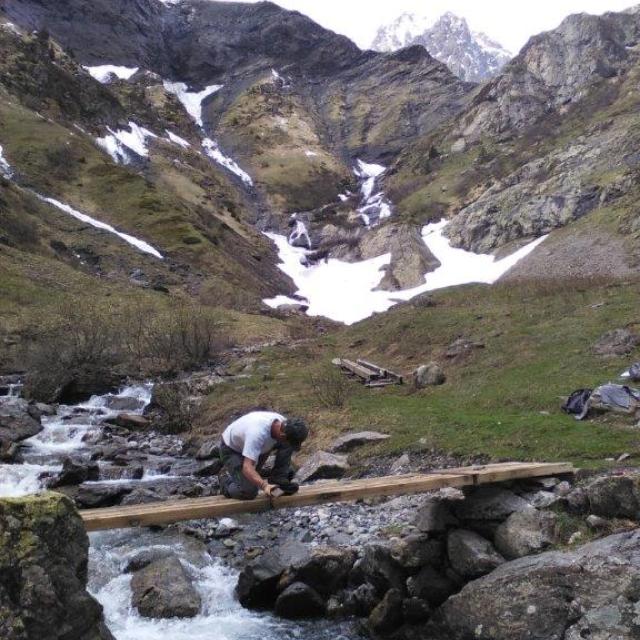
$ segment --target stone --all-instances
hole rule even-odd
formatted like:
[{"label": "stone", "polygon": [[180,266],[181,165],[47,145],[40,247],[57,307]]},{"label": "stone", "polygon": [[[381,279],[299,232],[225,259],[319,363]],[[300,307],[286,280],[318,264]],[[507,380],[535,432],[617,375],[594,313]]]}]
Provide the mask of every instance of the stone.
[{"label": "stone", "polygon": [[411,462],[409,455],[407,453],[403,454],[392,463],[388,472],[392,475],[396,475],[406,473],[409,469]]},{"label": "stone", "polygon": [[429,566],[424,568],[417,574],[408,578],[407,583],[407,591],[410,596],[426,602],[434,608],[440,606],[450,596],[458,590],[458,586],[445,574],[432,567]]},{"label": "stone", "polygon": [[590,515],[586,519],[587,524],[592,530],[599,531],[608,529],[610,523],[606,519],[599,516],[594,515]]},{"label": "stone", "polygon": [[32,437],[41,432],[43,428],[40,419],[40,413],[33,404],[29,404],[25,399],[12,397],[0,399],[0,442],[11,443],[17,443]]},{"label": "stone", "polygon": [[144,430],[150,428],[150,422],[146,417],[136,414],[120,413],[113,421],[114,424],[129,430]]},{"label": "stone", "polygon": [[579,515],[587,513],[589,510],[589,499],[584,488],[580,487],[577,487],[570,491],[564,498],[567,510],[570,513]]},{"label": "stone", "polygon": [[7,640],[58,640],[64,637],[82,640],[114,640],[104,624],[102,606],[87,592],[87,573],[89,542],[82,520],[70,499],[59,494],[46,493],[35,496],[0,499],[0,637]]},{"label": "stone", "polygon": [[448,502],[434,497],[429,497],[425,501],[416,516],[414,523],[419,530],[424,533],[443,533],[450,528],[459,524],[458,520],[452,513]]},{"label": "stone", "polygon": [[418,598],[412,597],[403,600],[402,605],[402,617],[407,624],[414,625],[422,624],[428,620],[431,614],[431,608],[427,602]]},{"label": "stone", "polygon": [[119,396],[107,396],[105,399],[105,408],[106,408],[112,411],[125,412],[136,412],[144,407],[143,401],[135,397]]},{"label": "stone", "polygon": [[461,358],[470,354],[476,349],[481,349],[485,347],[484,343],[480,342],[475,342],[469,339],[462,337],[460,337],[448,346],[444,354],[446,358],[451,359]]},{"label": "stone", "polygon": [[278,585],[280,589],[295,582],[302,582],[310,586],[324,597],[328,597],[336,593],[346,586],[348,577],[356,558],[353,550],[346,548],[339,549],[335,548],[321,547],[313,550],[311,554],[295,561],[285,571]]},{"label": "stone", "polygon": [[323,479],[332,479],[341,478],[349,471],[349,465],[347,460],[347,456],[329,453],[324,451],[318,451],[310,456],[297,472],[295,477],[295,481],[300,483]]},{"label": "stone", "polygon": [[304,583],[300,582],[294,582],[283,591],[278,597],[275,603],[275,612],[278,616],[289,619],[305,619],[321,617],[325,614],[326,608],[325,602],[316,590]]},{"label": "stone", "polygon": [[431,386],[438,386],[444,384],[446,381],[446,375],[438,363],[434,362],[429,363],[424,365],[420,365],[413,373],[414,387],[417,389],[422,389]]},{"label": "stone", "polygon": [[363,432],[351,433],[342,436],[335,440],[328,450],[331,453],[347,453],[358,447],[371,443],[375,443],[387,440],[391,437],[390,436],[382,433],[371,431],[367,431]]},{"label": "stone", "polygon": [[197,452],[195,456],[196,460],[210,460],[219,457],[219,440],[208,440],[201,445]]},{"label": "stone", "polygon": [[503,520],[516,511],[521,511],[531,507],[527,501],[508,490],[495,487],[481,487],[470,492],[466,495],[465,500],[457,502],[454,506],[454,514],[461,520]]},{"label": "stone", "polygon": [[391,588],[403,590],[405,583],[405,571],[396,557],[395,550],[392,544],[388,543],[377,542],[366,545],[363,550],[362,558],[354,564],[350,581],[355,584],[361,584],[367,582],[375,587],[377,593],[380,598]]},{"label": "stone", "polygon": [[447,551],[450,563],[456,573],[466,579],[475,579],[492,571],[506,560],[497,552],[492,543],[476,533],[471,531],[459,529],[449,533],[447,540]]},{"label": "stone", "polygon": [[78,506],[82,508],[96,508],[114,506],[120,504],[124,497],[132,492],[133,486],[128,484],[96,484],[94,485],[80,485],[75,496],[75,501]]},{"label": "stone", "polygon": [[632,332],[626,328],[619,328],[606,333],[593,345],[593,352],[597,355],[604,357],[617,357],[629,355],[640,343],[640,336]]},{"label": "stone", "polygon": [[65,458],[63,462],[63,466],[57,478],[51,486],[58,487],[72,485],[78,485],[88,480],[98,480],[100,472],[99,467],[96,463],[86,462],[74,460],[70,458]]},{"label": "stone", "polygon": [[530,504],[537,509],[546,509],[560,502],[561,497],[554,492],[540,490],[540,491],[524,493],[520,496]]},{"label": "stone", "polygon": [[631,640],[636,632],[635,614],[638,591],[635,587],[640,575],[640,531],[636,530],[607,537],[570,551],[550,551],[534,556],[521,558],[504,564],[488,575],[467,584],[460,593],[449,598],[438,613],[438,620],[428,624],[424,631],[424,637],[464,640],[475,638],[498,640],[562,639],[597,638],[621,638]]},{"label": "stone", "polygon": [[384,596],[380,603],[375,607],[369,616],[367,623],[369,628],[375,633],[382,634],[390,632],[398,628],[402,622],[402,607],[403,599],[401,591],[397,589],[390,589]]},{"label": "stone", "polygon": [[365,582],[346,594],[345,599],[345,609],[360,617],[368,617],[371,612],[376,607],[380,600],[375,587],[369,583]]},{"label": "stone", "polygon": [[444,545],[441,539],[430,538],[428,534],[412,534],[395,543],[394,556],[403,568],[410,570],[419,569],[427,565],[438,566],[442,566],[445,556],[445,552]]},{"label": "stone", "polygon": [[311,554],[311,550],[307,545],[295,540],[291,539],[284,542],[274,549],[270,549],[244,567],[239,576],[236,588],[236,593],[241,604],[246,608],[255,609],[272,608],[278,596],[278,583],[283,573],[294,563],[301,562]]},{"label": "stone", "polygon": [[607,518],[626,518],[640,521],[640,474],[630,474],[617,476],[608,476],[597,478],[584,487],[589,503],[590,513]]},{"label": "stone", "polygon": [[201,607],[201,599],[188,574],[177,556],[173,555],[168,557],[156,560],[134,574],[131,581],[132,599],[132,604],[143,617],[159,619],[174,618],[191,618],[199,614]]},{"label": "stone", "polygon": [[494,543],[498,551],[507,559],[513,559],[541,552],[551,546],[556,540],[557,515],[547,511],[539,511],[534,508],[530,509],[513,513],[506,521],[499,526],[495,534]]},{"label": "stone", "polygon": [[132,557],[128,561],[124,569],[124,573],[131,573],[139,571],[156,561],[170,557],[174,557],[175,553],[171,549],[157,548],[151,548],[149,549],[144,549],[138,552]]}]

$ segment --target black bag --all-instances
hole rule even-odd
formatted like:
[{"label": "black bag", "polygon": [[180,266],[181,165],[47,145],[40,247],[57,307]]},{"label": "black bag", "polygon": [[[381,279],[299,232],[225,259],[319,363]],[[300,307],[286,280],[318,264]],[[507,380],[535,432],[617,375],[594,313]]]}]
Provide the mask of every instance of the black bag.
[{"label": "black bag", "polygon": [[588,408],[588,401],[593,391],[592,389],[580,389],[573,392],[563,404],[562,406],[562,410],[571,415],[584,417]]}]

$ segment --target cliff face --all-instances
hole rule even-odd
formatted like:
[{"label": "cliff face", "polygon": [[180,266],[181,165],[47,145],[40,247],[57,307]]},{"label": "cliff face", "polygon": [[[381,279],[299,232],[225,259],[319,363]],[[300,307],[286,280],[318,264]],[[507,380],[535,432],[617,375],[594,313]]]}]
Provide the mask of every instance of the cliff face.
[{"label": "cliff face", "polygon": [[39,496],[16,499],[0,499],[0,637],[6,640],[114,640],[103,621],[101,605],[86,591],[89,541],[80,517],[69,498],[54,494],[45,494]]}]

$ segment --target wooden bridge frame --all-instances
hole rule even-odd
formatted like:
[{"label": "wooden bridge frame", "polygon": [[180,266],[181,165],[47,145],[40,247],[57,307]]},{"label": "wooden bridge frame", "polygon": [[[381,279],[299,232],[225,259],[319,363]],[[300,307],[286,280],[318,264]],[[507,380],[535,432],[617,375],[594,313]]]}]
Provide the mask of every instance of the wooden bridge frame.
[{"label": "wooden bridge frame", "polygon": [[439,470],[424,474],[402,475],[343,481],[328,481],[302,487],[296,495],[271,499],[262,496],[250,501],[231,500],[220,496],[86,510],[80,512],[87,530],[92,531],[169,524],[187,520],[219,518],[246,513],[254,513],[283,508],[308,506],[325,503],[347,502],[365,498],[395,496],[426,492],[447,487],[458,488],[517,480],[572,474],[576,471],[570,463],[514,463],[507,463]]}]

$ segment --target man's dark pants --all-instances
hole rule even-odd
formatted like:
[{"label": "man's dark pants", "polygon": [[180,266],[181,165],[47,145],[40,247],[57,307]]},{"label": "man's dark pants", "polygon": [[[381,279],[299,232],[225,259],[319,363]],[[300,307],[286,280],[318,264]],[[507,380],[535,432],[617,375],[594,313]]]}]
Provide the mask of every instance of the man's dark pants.
[{"label": "man's dark pants", "polygon": [[[219,475],[221,492],[228,498],[243,500],[251,500],[257,497],[258,488],[244,476],[242,469],[244,458],[241,453],[237,452],[221,441],[219,449],[223,468]],[[275,449],[275,462],[268,478],[269,484],[279,484],[290,481],[293,475],[291,468],[291,458],[294,451],[287,443],[277,443]],[[256,464],[256,471],[260,474],[269,454],[262,454]]]}]

